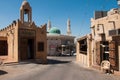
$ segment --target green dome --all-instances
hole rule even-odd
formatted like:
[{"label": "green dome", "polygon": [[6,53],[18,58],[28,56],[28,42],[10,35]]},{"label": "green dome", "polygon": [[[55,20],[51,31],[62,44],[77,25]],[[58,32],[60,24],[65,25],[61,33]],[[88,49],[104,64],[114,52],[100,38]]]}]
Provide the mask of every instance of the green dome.
[{"label": "green dome", "polygon": [[61,34],[61,32],[58,28],[54,27],[52,28],[48,31],[50,34]]}]

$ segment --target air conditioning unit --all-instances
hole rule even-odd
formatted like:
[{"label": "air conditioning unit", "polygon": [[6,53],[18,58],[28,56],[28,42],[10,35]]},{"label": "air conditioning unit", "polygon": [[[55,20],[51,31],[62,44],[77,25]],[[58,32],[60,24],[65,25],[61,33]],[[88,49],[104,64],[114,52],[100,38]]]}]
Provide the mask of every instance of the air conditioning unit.
[{"label": "air conditioning unit", "polygon": [[116,29],[112,30],[109,30],[109,36],[119,36],[120,34],[120,29]]},{"label": "air conditioning unit", "polygon": [[113,36],[117,35],[117,31],[115,30],[109,30],[109,36]]}]

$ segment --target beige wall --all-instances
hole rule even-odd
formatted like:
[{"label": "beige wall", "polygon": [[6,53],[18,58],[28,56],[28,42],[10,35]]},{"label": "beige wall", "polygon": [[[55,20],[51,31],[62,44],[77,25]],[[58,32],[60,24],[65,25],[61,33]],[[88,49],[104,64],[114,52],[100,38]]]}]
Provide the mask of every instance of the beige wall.
[{"label": "beige wall", "polygon": [[[35,54],[35,59],[41,59],[43,63],[46,63],[47,61],[47,51],[46,46],[47,48],[47,42],[46,29],[46,25],[44,25],[38,28],[34,25],[34,23],[30,26],[32,27],[26,26],[28,25],[22,24],[19,20],[15,22],[17,23],[16,24],[14,23],[6,28],[0,31],[0,35],[5,35],[2,37],[0,37],[0,40],[5,40],[6,38],[8,45],[8,55],[6,61],[9,62],[16,62],[20,61],[20,54],[19,39],[21,38],[19,34],[18,33],[19,29],[26,29],[35,30],[36,32],[36,36],[35,43],[36,47],[33,47],[36,49]],[[44,42],[44,51],[42,52],[38,52],[37,47],[38,47],[37,43],[38,45],[38,42]]]},{"label": "beige wall", "polygon": [[[120,14],[112,14],[114,15],[109,15],[105,17],[97,19],[96,20],[92,18],[91,21],[91,26],[92,28],[91,29],[92,35],[96,42],[97,41],[101,41],[101,37],[102,36],[98,35],[103,33],[103,28],[104,26],[104,32],[106,36],[106,40],[112,40],[111,36],[109,36],[108,32],[109,30],[113,30],[114,28],[113,22],[115,22],[115,29],[119,29],[120,28],[119,24],[120,26]],[[99,25],[99,30],[97,30],[97,29]],[[103,27],[102,26],[101,24],[103,24]],[[94,34],[95,31],[95,36]],[[94,27],[94,28],[93,29],[93,27]]]},{"label": "beige wall", "polygon": [[[107,16],[105,17],[104,17],[97,19],[92,18],[91,21],[91,26],[92,40],[92,50],[91,48],[92,52],[92,55],[93,53],[92,58],[93,62],[92,60],[93,63],[91,64],[96,65],[96,52],[97,54],[96,49],[96,42],[101,41],[102,41],[101,34],[105,33],[106,42],[107,41],[112,41],[112,36],[109,36],[109,30],[120,29],[120,13],[119,15],[118,10],[114,9],[113,9],[109,11]],[[98,31],[98,27],[99,25],[99,29]],[[118,54],[120,54],[119,52]],[[119,61],[120,63],[120,60]]]},{"label": "beige wall", "polygon": [[92,58],[90,57],[92,57],[91,52],[91,44],[90,35],[86,35],[88,36],[84,36],[85,39],[86,37],[87,41],[87,54],[80,53],[80,48],[79,50],[80,46],[79,41],[82,40],[83,37],[80,38],[78,40],[76,46],[76,54],[77,52],[76,59],[77,61],[86,67],[87,67],[91,66],[92,62]]},{"label": "beige wall", "polygon": [[[0,35],[4,35],[2,36],[7,38],[6,41],[7,39],[8,49],[8,55],[7,59],[10,61],[12,61],[17,62],[18,60],[18,53],[17,55],[18,51],[18,37],[17,39],[18,35],[18,22],[14,23],[12,23],[12,24],[5,28],[1,29],[0,34]],[[0,40],[1,40],[1,39],[0,38]]]},{"label": "beige wall", "polygon": [[[41,59],[45,64],[47,61],[47,36],[46,31],[47,33],[46,29],[46,25],[44,25],[40,28],[37,28],[36,31],[36,59]],[[38,52],[38,44],[37,46],[38,42],[44,42],[44,51],[42,52]]]},{"label": "beige wall", "polygon": [[18,53],[18,44],[17,39],[18,41],[17,37],[18,33],[17,35],[17,25],[14,25],[12,29],[7,32],[7,35],[8,39],[7,37],[8,47],[8,58],[14,61],[18,61],[18,54],[15,53]]}]

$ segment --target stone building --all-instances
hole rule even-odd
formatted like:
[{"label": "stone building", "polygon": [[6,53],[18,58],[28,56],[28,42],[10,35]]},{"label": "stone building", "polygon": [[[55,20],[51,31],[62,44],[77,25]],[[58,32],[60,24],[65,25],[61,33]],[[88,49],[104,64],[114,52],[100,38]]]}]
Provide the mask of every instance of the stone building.
[{"label": "stone building", "polygon": [[35,25],[34,21],[32,21],[32,9],[30,5],[27,1],[23,1],[23,2],[20,8],[20,19],[19,19],[15,21],[13,21],[13,23],[6,27],[0,30],[0,59],[2,59],[6,62],[18,62],[23,60],[32,59],[39,59],[42,63],[46,63],[47,59],[47,48],[46,50],[47,45],[46,24],[39,27]]},{"label": "stone building", "polygon": [[91,34],[88,34],[88,35],[78,38],[77,41],[76,50],[77,48],[76,52],[77,50],[76,54],[77,52],[76,59],[76,60],[82,64],[82,65],[86,67],[90,67],[92,65],[92,61],[91,57],[92,59],[91,50],[91,42],[92,44],[91,36],[92,38]]},{"label": "stone building", "polygon": [[[97,15],[96,12],[94,18],[91,18],[91,38],[88,37],[90,36],[85,36],[86,39],[80,38],[79,40],[78,38],[77,45],[77,61],[83,61],[80,63],[84,63],[91,66],[95,66],[100,67],[102,61],[105,60],[109,60],[112,68],[116,70],[119,70],[120,72],[120,13],[119,9],[111,9],[111,10],[107,12],[105,11],[97,11]],[[87,57],[88,56],[83,57],[83,54],[80,54],[79,46],[80,44],[79,42],[83,41],[81,40],[85,40],[87,41],[86,45],[87,43],[87,50],[90,51],[86,53],[90,55]],[[103,14],[104,12],[104,16]],[[82,60],[81,58],[82,56]],[[85,61],[87,62],[84,62]],[[89,61],[91,62],[88,62]]]},{"label": "stone building", "polygon": [[120,44],[119,45],[120,41],[120,33],[119,35],[120,27],[120,14],[118,9],[111,9],[111,10],[107,12],[107,16],[96,19],[94,18],[91,19],[91,30],[93,39],[92,40],[92,44],[93,64],[96,65],[100,65],[100,63],[104,60],[109,60],[111,64],[112,67],[116,70],[120,70],[120,46],[119,48]]},{"label": "stone building", "polygon": [[70,27],[71,29],[70,25],[70,21],[68,18],[67,25],[67,35],[61,34],[61,32],[58,28],[54,27],[51,27],[51,23],[52,22],[48,21],[48,26],[47,41],[47,47],[48,55],[55,55],[68,54],[72,55],[72,53],[71,53],[75,48],[74,39],[75,37],[71,35],[71,31]]}]

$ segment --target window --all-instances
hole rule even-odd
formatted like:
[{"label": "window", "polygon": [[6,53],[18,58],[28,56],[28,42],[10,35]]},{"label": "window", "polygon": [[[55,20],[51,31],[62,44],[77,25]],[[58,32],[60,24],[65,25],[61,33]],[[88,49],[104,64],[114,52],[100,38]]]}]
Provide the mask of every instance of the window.
[{"label": "window", "polygon": [[44,42],[38,42],[38,51],[44,51]]},{"label": "window", "polygon": [[0,55],[5,56],[3,55],[8,55],[8,46],[7,41],[0,41]]},{"label": "window", "polygon": [[29,22],[28,16],[29,16],[28,12],[29,14],[29,10],[27,9],[25,9],[24,12],[24,20],[25,22]]},{"label": "window", "polygon": [[79,46],[80,44],[79,49],[81,54],[86,54],[87,56],[87,39],[84,39],[79,41]]}]

